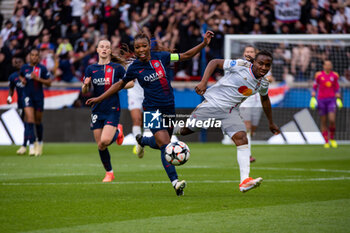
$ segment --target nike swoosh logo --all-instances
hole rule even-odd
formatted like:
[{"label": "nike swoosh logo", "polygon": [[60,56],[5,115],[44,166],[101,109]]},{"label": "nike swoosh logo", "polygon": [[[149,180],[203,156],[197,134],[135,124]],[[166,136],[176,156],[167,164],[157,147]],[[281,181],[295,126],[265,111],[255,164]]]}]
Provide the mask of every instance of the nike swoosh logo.
[{"label": "nike swoosh logo", "polygon": [[94,70],[96,71],[92,71],[92,73],[95,73],[99,70]]},{"label": "nike swoosh logo", "polygon": [[141,73],[145,70],[143,69],[138,72]]}]

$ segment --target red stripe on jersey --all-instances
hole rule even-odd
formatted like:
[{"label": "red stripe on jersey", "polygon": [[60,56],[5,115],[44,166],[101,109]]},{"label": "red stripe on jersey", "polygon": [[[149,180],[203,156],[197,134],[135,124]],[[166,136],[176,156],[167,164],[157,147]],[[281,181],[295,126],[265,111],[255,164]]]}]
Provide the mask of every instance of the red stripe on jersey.
[{"label": "red stripe on jersey", "polygon": [[169,85],[167,80],[166,78],[166,74],[161,62],[162,61],[156,60],[151,60],[152,67],[153,67],[157,74],[159,78],[159,80],[164,92],[168,94],[170,91]]},{"label": "red stripe on jersey", "polygon": [[[40,68],[35,66],[33,69],[33,73],[37,76],[40,77]],[[39,88],[39,82],[38,82],[34,80],[34,86],[35,88]]]},{"label": "red stripe on jersey", "polygon": [[105,68],[105,88],[104,86],[105,91],[109,89],[113,83],[113,80],[114,70],[112,66],[106,65]]}]

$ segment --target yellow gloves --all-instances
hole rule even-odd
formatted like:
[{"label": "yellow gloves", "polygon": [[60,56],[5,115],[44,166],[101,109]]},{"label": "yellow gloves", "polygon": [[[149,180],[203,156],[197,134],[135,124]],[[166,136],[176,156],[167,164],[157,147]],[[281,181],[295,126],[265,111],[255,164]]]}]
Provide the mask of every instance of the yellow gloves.
[{"label": "yellow gloves", "polygon": [[339,98],[337,98],[336,101],[336,103],[338,107],[338,109],[341,109],[343,106],[342,100]]},{"label": "yellow gloves", "polygon": [[315,97],[311,97],[310,102],[310,107],[311,109],[315,109],[317,105],[317,101]]}]

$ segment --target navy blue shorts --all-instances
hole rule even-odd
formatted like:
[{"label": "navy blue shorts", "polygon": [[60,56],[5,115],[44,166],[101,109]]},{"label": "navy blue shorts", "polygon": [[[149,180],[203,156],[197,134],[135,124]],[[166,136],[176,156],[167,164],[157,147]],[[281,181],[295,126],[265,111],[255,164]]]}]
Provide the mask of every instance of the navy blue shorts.
[{"label": "navy blue shorts", "polygon": [[24,97],[22,102],[25,109],[25,107],[32,107],[37,111],[38,111],[42,112],[44,107],[44,98],[34,98],[29,96],[25,96],[27,97]]},{"label": "navy blue shorts", "polygon": [[[167,130],[170,136],[171,136],[173,132],[173,128],[172,124],[169,124],[170,121],[175,121],[176,117],[175,108],[174,106],[166,106],[164,107],[144,107],[144,115],[146,111],[147,112],[154,112],[158,110],[162,115],[162,121],[160,125],[160,127],[152,128],[151,127],[149,128],[153,135],[157,132],[161,130]],[[167,124],[163,125],[163,123],[164,122]]]},{"label": "navy blue shorts", "polygon": [[120,111],[116,111],[109,114],[97,113],[93,113],[91,114],[91,118],[90,129],[92,130],[96,129],[100,129],[104,127],[106,125],[110,125],[116,127],[118,126],[120,117]]}]

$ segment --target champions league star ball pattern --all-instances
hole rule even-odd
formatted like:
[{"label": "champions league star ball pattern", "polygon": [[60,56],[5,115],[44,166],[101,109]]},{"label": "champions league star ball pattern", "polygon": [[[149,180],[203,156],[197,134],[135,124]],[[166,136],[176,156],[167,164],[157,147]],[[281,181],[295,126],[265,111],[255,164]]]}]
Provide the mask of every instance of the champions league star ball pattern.
[{"label": "champions league star ball pattern", "polygon": [[183,142],[179,141],[177,142],[169,143],[165,149],[165,159],[171,164],[177,166],[182,165],[186,163],[190,156],[190,151],[189,147]]}]

